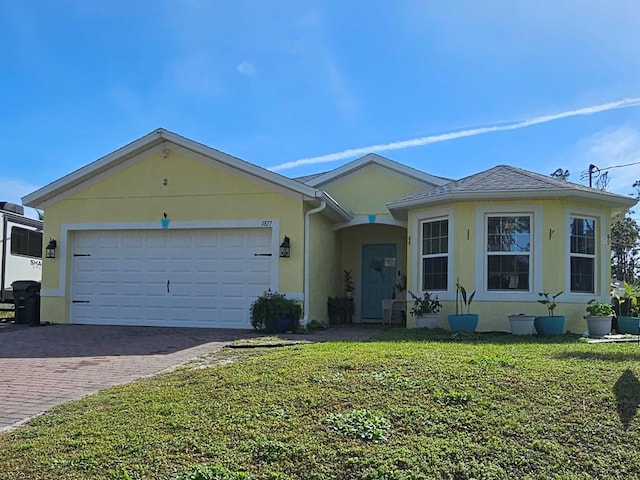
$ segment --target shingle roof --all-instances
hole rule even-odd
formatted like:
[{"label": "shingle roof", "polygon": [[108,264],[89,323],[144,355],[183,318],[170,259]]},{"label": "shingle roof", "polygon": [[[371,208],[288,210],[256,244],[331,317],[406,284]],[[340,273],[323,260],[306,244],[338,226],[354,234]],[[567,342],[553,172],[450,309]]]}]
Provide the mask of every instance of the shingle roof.
[{"label": "shingle roof", "polygon": [[319,173],[311,174],[304,176],[297,177],[293,177],[292,179],[301,183],[305,184],[310,181],[328,172],[321,172]]},{"label": "shingle roof", "polygon": [[388,208],[395,209],[423,204],[440,203],[444,201],[469,200],[476,198],[505,198],[510,196],[522,198],[564,197],[571,196],[598,197],[602,200],[623,205],[635,205],[635,200],[625,196],[602,191],[519,168],[505,165],[500,165],[492,168],[405,198],[389,203]]}]

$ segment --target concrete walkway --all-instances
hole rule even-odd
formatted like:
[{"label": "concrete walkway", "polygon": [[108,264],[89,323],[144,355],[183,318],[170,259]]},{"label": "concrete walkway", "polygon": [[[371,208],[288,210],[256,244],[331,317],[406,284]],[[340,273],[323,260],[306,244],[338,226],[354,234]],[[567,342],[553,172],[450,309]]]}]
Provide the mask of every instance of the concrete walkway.
[{"label": "concrete walkway", "polygon": [[[70,325],[54,325],[31,327],[3,323],[0,332],[0,432],[9,430],[59,404],[78,399],[108,387],[125,383],[175,367],[199,356],[216,351],[232,341],[262,336],[254,331],[211,329]],[[337,327],[311,335],[286,335],[287,338],[320,341],[363,340],[370,338],[381,327],[349,325]]]}]

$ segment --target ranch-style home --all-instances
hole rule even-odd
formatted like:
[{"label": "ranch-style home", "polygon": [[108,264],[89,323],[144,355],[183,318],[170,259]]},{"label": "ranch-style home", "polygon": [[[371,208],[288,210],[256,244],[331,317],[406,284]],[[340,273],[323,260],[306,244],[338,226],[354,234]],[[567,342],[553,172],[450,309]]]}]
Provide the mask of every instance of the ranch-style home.
[{"label": "ranch-style home", "polygon": [[[390,299],[407,299],[407,291],[436,293],[444,305],[439,322],[446,327],[446,314],[454,312],[456,279],[469,291],[477,290],[471,312],[479,314],[478,331],[509,330],[508,313],[547,313],[538,302],[538,291],[562,292],[556,312],[566,316],[566,329],[577,333],[587,329],[583,317],[586,302],[592,298],[608,299],[610,279],[610,228],[612,216],[630,209],[636,200],[508,166],[498,166],[456,181],[425,173],[372,153],[325,173],[292,180],[161,128],[24,197],[24,205],[45,210],[44,238],[56,240],[55,258],[43,258],[42,320],[63,323],[250,328],[249,306],[255,298],[270,289],[304,302],[304,321],[327,320],[327,297],[344,296],[343,271],[351,271],[354,281],[353,322],[381,322]],[[407,327],[415,326],[415,320],[408,314]],[[406,281],[406,291],[396,287]]]}]

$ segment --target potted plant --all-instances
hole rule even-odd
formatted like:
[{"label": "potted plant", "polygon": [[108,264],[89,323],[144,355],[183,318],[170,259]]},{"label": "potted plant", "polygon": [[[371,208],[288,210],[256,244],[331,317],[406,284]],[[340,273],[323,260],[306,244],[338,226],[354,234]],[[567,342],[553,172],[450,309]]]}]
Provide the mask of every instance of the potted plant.
[{"label": "potted plant", "polygon": [[[448,315],[448,320],[451,331],[463,331],[472,332],[476,329],[478,321],[478,314],[470,314],[470,307],[476,292],[474,291],[468,298],[466,289],[459,283],[459,278],[456,281],[456,296],[455,305],[456,311],[455,315]],[[467,313],[463,313],[466,307]]]},{"label": "potted plant", "polygon": [[299,321],[302,316],[302,307],[299,302],[291,299],[287,299],[284,294],[273,292],[269,290],[255,300],[251,305],[250,313],[252,326],[256,329],[272,333],[283,333],[287,331],[296,331],[299,327]]},{"label": "potted plant", "polygon": [[617,316],[618,332],[631,334],[640,335],[640,319],[638,315],[640,311],[640,287],[637,285],[632,285],[624,281],[624,292],[623,297],[616,293],[613,297],[618,301],[619,309],[619,313]]},{"label": "potted plant", "polygon": [[409,313],[416,319],[416,326],[419,328],[437,328],[438,313],[442,306],[437,296],[432,296],[427,292],[424,293],[423,297],[416,296],[413,292],[409,291],[409,293],[413,300],[413,305]]},{"label": "potted plant", "polygon": [[528,335],[536,333],[535,326],[535,315],[533,314],[517,313],[519,314],[510,314],[508,315],[511,333],[514,335]]},{"label": "potted plant", "polygon": [[612,319],[614,315],[614,311],[611,303],[597,302],[596,299],[591,299],[587,304],[586,311],[589,313],[585,317],[588,326],[589,336],[601,336],[608,335],[611,331]]},{"label": "potted plant", "polygon": [[344,277],[343,277],[345,297],[349,299],[353,298],[354,284],[353,278],[351,270],[344,270]]},{"label": "potted plant", "polygon": [[548,311],[548,316],[536,316],[534,322],[535,329],[539,335],[559,335],[564,332],[565,316],[554,315],[554,311],[557,306],[556,298],[560,296],[564,291],[561,291],[554,295],[552,295],[546,291],[538,294],[542,299],[538,300],[538,302],[546,306]]}]

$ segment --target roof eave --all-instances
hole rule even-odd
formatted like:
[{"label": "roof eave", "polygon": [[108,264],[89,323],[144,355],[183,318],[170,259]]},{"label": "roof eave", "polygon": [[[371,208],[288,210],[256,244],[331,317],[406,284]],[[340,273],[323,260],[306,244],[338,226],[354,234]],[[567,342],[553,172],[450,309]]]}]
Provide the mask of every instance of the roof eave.
[{"label": "roof eave", "polygon": [[328,209],[331,214],[328,216],[333,220],[339,222],[347,222],[353,219],[353,215],[347,211],[342,207],[327,193],[323,191],[317,191],[317,198],[320,200],[324,200]]},{"label": "roof eave", "polygon": [[445,193],[431,197],[401,200],[387,203],[387,208],[395,215],[402,215],[402,211],[417,207],[435,206],[447,203],[481,200],[510,200],[525,199],[539,200],[559,198],[596,201],[614,208],[622,208],[626,210],[632,207],[637,203],[636,199],[625,197],[621,195],[597,191],[590,192],[586,191],[561,189],[537,190],[521,189],[523,190],[493,190],[485,192],[465,192]]}]

